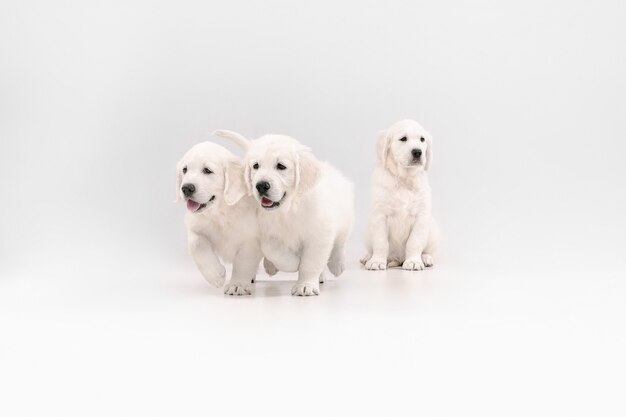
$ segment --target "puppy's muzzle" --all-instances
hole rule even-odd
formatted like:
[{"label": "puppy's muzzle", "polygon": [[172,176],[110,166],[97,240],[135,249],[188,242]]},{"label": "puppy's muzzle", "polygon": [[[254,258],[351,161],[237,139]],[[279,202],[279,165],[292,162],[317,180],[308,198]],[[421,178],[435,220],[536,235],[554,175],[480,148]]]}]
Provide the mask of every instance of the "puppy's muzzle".
[{"label": "puppy's muzzle", "polygon": [[412,149],[411,153],[412,155],[415,160],[419,160],[422,154],[422,150],[420,149]]},{"label": "puppy's muzzle", "polygon": [[261,181],[256,184],[256,188],[260,196],[267,195],[267,194],[271,187],[268,181]]},{"label": "puppy's muzzle", "polygon": [[188,198],[192,196],[194,193],[196,189],[194,185],[192,184],[184,184],[181,188],[182,193],[183,191],[184,196]]}]

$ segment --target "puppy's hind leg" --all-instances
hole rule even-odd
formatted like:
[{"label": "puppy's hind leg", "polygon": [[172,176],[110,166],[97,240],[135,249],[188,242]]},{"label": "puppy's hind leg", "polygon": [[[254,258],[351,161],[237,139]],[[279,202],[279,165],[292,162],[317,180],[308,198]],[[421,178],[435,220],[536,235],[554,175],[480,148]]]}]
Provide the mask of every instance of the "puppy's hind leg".
[{"label": "puppy's hind leg", "polygon": [[422,254],[422,261],[426,267],[432,267],[434,264],[434,258],[437,252],[439,244],[439,231],[437,226],[435,222],[431,221],[429,230],[429,234],[427,244]]},{"label": "puppy's hind leg", "polygon": [[389,251],[388,229],[386,219],[382,216],[378,216],[370,219],[368,235],[368,244],[371,248],[371,257],[365,261],[364,266],[366,270],[385,270],[387,267]]},{"label": "puppy's hind leg", "polygon": [[333,246],[327,265],[330,272],[335,276],[339,276],[344,272],[345,268],[345,244],[347,236],[346,235],[342,235],[337,237]]},{"label": "puppy's hind leg", "polygon": [[263,259],[263,264],[265,272],[270,276],[271,276],[275,275],[278,271],[278,270],[274,264],[266,258]]}]

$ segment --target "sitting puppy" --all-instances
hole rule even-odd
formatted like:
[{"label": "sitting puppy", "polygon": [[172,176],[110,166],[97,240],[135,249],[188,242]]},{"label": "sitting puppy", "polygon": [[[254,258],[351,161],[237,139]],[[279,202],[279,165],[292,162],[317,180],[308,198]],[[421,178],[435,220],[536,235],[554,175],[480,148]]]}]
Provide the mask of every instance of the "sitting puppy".
[{"label": "sitting puppy", "polygon": [[334,276],[339,276],[345,269],[344,246],[351,233],[354,220],[354,209],[352,184],[337,170],[328,164],[317,160],[309,149],[291,137],[280,135],[266,135],[256,140],[250,141],[237,133],[217,130],[216,135],[231,139],[248,150],[244,159],[244,179],[248,194],[253,196],[258,202],[257,216],[259,224],[262,252],[269,263],[265,264],[267,272],[272,273],[273,266],[281,271],[298,272],[298,279],[292,290],[292,295],[305,296],[319,295],[319,283],[324,281],[323,272],[326,265]]},{"label": "sitting puppy", "polygon": [[410,120],[403,120],[396,123],[388,129],[379,133],[377,152],[379,163],[373,174],[373,205],[369,222],[366,244],[368,252],[361,260],[367,270],[383,270],[388,267],[401,266],[406,270],[421,270],[434,264],[433,256],[437,245],[437,230],[431,214],[431,194],[427,174],[432,162],[432,137],[417,122]]},{"label": "sitting puppy", "polygon": [[240,295],[251,294],[251,284],[254,280],[259,263],[262,257],[255,211],[256,203],[253,198],[246,196],[244,191],[241,162],[229,151],[215,143],[205,142],[193,146],[177,164],[177,182],[176,189],[177,201],[181,198],[186,199],[187,210],[185,221],[188,232],[188,247],[197,267],[206,280],[220,288],[224,283],[225,271],[220,259],[233,264],[232,278],[224,288],[225,293],[231,295]]}]

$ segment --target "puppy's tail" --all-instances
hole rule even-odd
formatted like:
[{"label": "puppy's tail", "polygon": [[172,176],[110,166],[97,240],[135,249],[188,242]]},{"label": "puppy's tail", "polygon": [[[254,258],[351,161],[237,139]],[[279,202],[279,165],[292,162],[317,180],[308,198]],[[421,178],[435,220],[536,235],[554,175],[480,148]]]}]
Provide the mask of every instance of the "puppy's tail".
[{"label": "puppy's tail", "polygon": [[239,133],[227,130],[216,130],[212,132],[213,135],[225,138],[230,140],[239,146],[244,150],[248,149],[250,145],[250,141],[245,137]]}]

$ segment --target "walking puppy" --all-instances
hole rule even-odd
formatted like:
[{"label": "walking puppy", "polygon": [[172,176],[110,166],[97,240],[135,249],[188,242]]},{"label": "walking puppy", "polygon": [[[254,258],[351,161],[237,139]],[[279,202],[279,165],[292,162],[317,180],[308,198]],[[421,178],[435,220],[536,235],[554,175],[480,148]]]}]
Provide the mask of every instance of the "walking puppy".
[{"label": "walking puppy", "polygon": [[266,135],[251,141],[236,133],[228,131],[215,131],[216,135],[231,139],[248,150],[244,159],[244,179],[247,193],[257,200],[257,216],[260,232],[262,253],[279,271],[298,272],[298,279],[292,290],[292,295],[305,296],[319,295],[319,283],[324,281],[323,274],[326,265],[333,275],[338,276],[345,270],[344,246],[351,233],[354,220],[354,209],[352,184],[337,170],[327,163],[318,161],[309,149],[290,137],[282,135]]},{"label": "walking puppy", "polygon": [[437,244],[437,229],[431,214],[431,193],[427,173],[432,163],[432,137],[417,122],[410,120],[403,120],[393,124],[390,128],[379,133],[377,148],[378,164],[373,175],[373,205],[370,216],[366,244],[368,253],[360,260],[367,270],[383,270],[389,267],[401,266],[406,270],[421,270],[434,264],[433,258]]},{"label": "walking puppy", "polygon": [[255,211],[256,203],[254,199],[245,195],[241,163],[234,155],[224,148],[214,143],[204,142],[192,147],[177,164],[177,178],[176,191],[177,201],[182,198],[186,201],[187,209],[185,221],[188,232],[188,244],[189,250],[197,267],[205,279],[216,286],[221,287],[225,280],[225,269],[219,258],[234,265],[231,280],[224,288],[225,294],[234,295],[251,294],[251,284],[254,280],[259,263],[262,257]]}]

